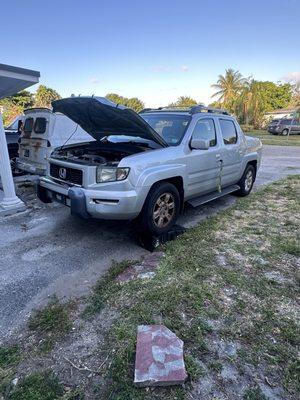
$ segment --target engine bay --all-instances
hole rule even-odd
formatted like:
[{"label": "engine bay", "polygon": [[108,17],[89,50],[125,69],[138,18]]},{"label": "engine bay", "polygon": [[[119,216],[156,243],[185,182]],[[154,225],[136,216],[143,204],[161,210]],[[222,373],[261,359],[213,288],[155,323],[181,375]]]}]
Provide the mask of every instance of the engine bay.
[{"label": "engine bay", "polygon": [[58,148],[52,153],[51,158],[65,161],[73,163],[91,166],[98,166],[102,165],[113,166],[117,166],[121,159],[134,154],[144,151],[149,150],[149,148],[141,145],[129,143],[108,143],[110,144],[95,142],[91,142],[84,144],[69,146],[62,148]]}]

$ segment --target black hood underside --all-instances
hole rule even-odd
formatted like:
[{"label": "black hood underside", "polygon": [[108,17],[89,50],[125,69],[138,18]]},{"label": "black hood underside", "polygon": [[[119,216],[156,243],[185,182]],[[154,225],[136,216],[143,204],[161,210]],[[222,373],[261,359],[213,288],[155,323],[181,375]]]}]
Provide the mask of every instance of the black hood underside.
[{"label": "black hood underside", "polygon": [[99,97],[73,97],[54,101],[52,102],[53,112],[61,112],[79,125],[95,139],[98,141],[107,136],[114,135],[124,135],[153,141],[164,147],[168,146],[161,136],[141,117],[134,111],[121,105],[116,104],[105,98]]}]

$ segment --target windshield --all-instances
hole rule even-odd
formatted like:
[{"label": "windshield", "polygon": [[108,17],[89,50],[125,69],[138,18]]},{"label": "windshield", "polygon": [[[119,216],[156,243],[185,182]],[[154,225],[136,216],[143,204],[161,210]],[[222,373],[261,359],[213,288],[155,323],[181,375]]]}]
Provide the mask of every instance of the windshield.
[{"label": "windshield", "polygon": [[285,125],[291,125],[292,120],[290,119],[282,119],[280,122],[280,124]]},{"label": "windshield", "polygon": [[177,146],[181,141],[189,124],[191,117],[188,115],[160,114],[162,113],[153,114],[141,114],[141,116],[161,137],[167,142],[169,146]]},{"label": "windshield", "polygon": [[151,148],[156,149],[161,147],[159,144],[154,141],[139,137],[127,135],[109,135],[102,138],[101,141],[102,142],[121,143],[128,143],[140,145]]}]

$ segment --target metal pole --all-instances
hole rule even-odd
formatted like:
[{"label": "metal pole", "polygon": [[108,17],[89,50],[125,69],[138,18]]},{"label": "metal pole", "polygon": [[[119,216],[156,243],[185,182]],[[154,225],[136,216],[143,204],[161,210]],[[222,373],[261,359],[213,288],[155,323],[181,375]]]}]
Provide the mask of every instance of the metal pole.
[{"label": "metal pole", "polygon": [[292,126],[295,118],[293,113],[293,118],[292,118],[290,126],[288,131],[287,140],[288,142],[288,138],[289,138],[292,127]]},{"label": "metal pole", "polygon": [[9,156],[3,123],[1,113],[0,114],[0,174],[2,185],[4,192],[4,197],[0,203],[0,214],[10,214],[20,210],[25,209],[24,203],[16,196],[13,179]]}]

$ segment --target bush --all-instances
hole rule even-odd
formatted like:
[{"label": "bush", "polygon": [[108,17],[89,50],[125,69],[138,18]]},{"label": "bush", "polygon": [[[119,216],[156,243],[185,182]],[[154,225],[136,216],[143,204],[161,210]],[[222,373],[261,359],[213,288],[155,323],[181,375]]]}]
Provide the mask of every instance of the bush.
[{"label": "bush", "polygon": [[246,124],[242,124],[240,125],[242,130],[244,131],[242,132],[250,132],[254,130],[254,126],[252,125]]}]

